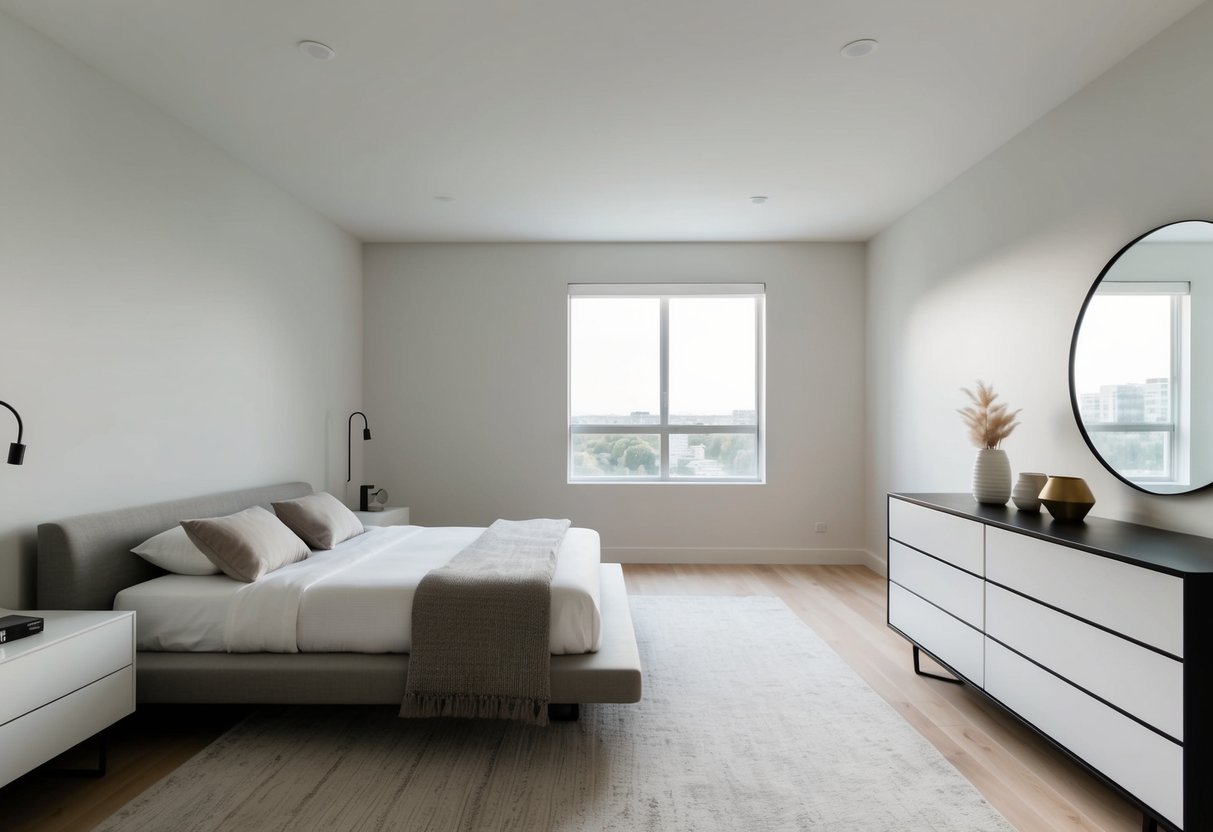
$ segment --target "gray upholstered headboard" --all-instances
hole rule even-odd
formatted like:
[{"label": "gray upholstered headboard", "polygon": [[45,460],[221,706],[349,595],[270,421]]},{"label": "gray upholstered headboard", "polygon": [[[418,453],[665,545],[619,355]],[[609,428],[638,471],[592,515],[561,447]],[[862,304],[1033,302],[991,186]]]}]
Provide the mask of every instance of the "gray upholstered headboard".
[{"label": "gray upholstered headboard", "polygon": [[290,499],[309,494],[313,491],[308,483],[294,482],[178,500],[137,507],[77,516],[56,522],[40,524],[38,528],[37,605],[38,609],[112,609],[114,597],[121,589],[163,575],[163,571],[130,552],[132,548],[153,535],[171,528],[183,519],[223,516],[257,505],[268,508],[272,501]]}]

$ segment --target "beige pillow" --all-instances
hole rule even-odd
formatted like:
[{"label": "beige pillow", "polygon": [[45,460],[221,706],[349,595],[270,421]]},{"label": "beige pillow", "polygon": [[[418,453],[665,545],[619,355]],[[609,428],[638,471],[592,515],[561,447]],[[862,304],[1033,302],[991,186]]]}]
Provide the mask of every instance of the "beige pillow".
[{"label": "beige pillow", "polygon": [[184,520],[181,524],[189,538],[215,566],[234,579],[246,582],[253,582],[263,575],[287,565],[307,558],[310,552],[306,544],[273,514],[262,507],[256,506],[235,514],[219,518]]},{"label": "beige pillow", "polygon": [[178,525],[154,536],[145,541],[131,551],[148,561],[172,573],[186,575],[211,575],[220,574],[219,570],[188,537],[184,529]]},{"label": "beige pillow", "polygon": [[327,550],[348,539],[361,534],[366,530],[355,514],[331,494],[321,492],[296,499],[272,503],[272,507],[280,520],[284,523],[312,549]]}]

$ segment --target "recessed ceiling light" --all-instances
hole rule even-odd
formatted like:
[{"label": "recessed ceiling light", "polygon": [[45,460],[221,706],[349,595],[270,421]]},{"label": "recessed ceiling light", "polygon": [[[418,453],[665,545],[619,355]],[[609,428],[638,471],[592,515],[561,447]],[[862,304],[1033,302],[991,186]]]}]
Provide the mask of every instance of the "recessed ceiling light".
[{"label": "recessed ceiling light", "polygon": [[335,51],[327,45],[319,42],[308,40],[304,40],[297,44],[298,49],[306,55],[316,60],[327,61],[332,59],[335,55]]},{"label": "recessed ceiling light", "polygon": [[768,200],[767,196],[758,195],[750,197],[750,201],[754,204],[764,204]]},{"label": "recessed ceiling light", "polygon": [[877,40],[873,39],[858,39],[843,46],[840,51],[843,57],[850,58],[856,58],[863,57],[872,53],[878,48],[879,44]]}]

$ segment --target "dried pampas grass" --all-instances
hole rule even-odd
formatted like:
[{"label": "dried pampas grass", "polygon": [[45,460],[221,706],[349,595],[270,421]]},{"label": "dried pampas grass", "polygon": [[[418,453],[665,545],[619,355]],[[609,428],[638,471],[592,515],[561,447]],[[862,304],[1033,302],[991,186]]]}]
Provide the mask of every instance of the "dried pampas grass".
[{"label": "dried pampas grass", "polygon": [[978,379],[975,393],[966,388],[961,388],[973,404],[958,411],[969,430],[971,439],[977,448],[997,449],[1019,424],[1015,419],[1022,409],[1008,412],[1006,404],[995,402],[998,397],[991,386]]}]

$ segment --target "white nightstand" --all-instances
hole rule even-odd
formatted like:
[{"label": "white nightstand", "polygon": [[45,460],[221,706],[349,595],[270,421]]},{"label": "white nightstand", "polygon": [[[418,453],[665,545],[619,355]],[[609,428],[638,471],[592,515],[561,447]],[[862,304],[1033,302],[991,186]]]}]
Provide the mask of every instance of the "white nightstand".
[{"label": "white nightstand", "polygon": [[135,633],[133,612],[93,611],[34,611],[25,613],[45,618],[45,627],[41,633],[4,644],[0,649],[0,787],[97,733],[135,710]]},{"label": "white nightstand", "polygon": [[386,507],[382,510],[371,512],[354,511],[355,514],[365,527],[371,527],[401,525],[409,525],[409,507]]}]

